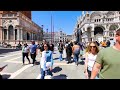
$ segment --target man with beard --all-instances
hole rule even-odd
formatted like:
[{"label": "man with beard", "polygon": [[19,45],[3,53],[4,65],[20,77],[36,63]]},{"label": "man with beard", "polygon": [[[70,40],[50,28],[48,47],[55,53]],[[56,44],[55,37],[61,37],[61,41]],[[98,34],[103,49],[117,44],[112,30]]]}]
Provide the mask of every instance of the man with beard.
[{"label": "man with beard", "polygon": [[97,56],[96,61],[93,67],[92,72],[91,79],[94,79],[97,75],[99,71],[99,78],[102,79],[120,79],[120,30],[119,28],[116,32],[115,38],[116,42],[115,45],[101,50],[100,51]]}]

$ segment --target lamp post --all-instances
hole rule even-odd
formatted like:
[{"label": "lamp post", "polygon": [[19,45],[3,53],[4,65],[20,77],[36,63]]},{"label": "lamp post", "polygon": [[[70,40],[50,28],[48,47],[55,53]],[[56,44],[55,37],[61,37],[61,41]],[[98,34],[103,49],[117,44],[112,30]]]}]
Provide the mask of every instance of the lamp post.
[{"label": "lamp post", "polygon": [[[46,38],[47,39],[50,39],[47,37],[49,37],[48,33],[48,29],[46,29],[46,35],[47,33]],[[50,40],[48,40],[48,41],[49,41]]]},{"label": "lamp post", "polygon": [[54,42],[54,19],[53,21],[53,44]]},{"label": "lamp post", "polygon": [[41,25],[42,31],[42,35],[41,39],[42,41],[44,36],[43,33],[43,29],[44,25]]}]

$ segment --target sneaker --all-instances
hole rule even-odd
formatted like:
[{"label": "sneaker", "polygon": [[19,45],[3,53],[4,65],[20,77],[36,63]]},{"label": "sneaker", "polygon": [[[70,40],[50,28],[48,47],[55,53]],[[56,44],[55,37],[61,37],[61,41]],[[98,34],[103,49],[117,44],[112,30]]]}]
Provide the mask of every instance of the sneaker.
[{"label": "sneaker", "polygon": [[67,62],[68,65],[70,62]]},{"label": "sneaker", "polygon": [[76,62],[77,67],[78,66],[78,62]]},{"label": "sneaker", "polygon": [[61,59],[60,61],[62,61]]},{"label": "sneaker", "polygon": [[51,79],[51,75],[47,75],[46,74],[45,79]]},{"label": "sneaker", "polygon": [[71,61],[68,61],[67,64],[71,63]]}]

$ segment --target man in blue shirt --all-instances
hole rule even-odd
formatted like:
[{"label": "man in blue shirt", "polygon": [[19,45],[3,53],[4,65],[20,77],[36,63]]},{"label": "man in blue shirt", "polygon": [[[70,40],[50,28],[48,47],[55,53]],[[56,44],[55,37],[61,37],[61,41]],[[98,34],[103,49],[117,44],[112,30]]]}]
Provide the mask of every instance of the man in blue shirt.
[{"label": "man in blue shirt", "polygon": [[33,61],[33,65],[34,65],[36,60],[35,61],[37,50],[37,44],[36,46],[35,41],[32,41],[32,45],[30,45],[30,54]]}]

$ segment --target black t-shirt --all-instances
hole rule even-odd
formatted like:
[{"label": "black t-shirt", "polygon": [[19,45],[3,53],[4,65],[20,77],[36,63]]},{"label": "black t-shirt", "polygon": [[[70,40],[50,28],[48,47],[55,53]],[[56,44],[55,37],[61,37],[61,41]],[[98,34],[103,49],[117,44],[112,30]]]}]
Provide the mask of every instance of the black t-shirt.
[{"label": "black t-shirt", "polygon": [[73,43],[71,41],[70,45],[73,46]]},{"label": "black t-shirt", "polygon": [[63,44],[61,43],[59,43],[58,49],[59,51],[63,51]]},{"label": "black t-shirt", "polygon": [[52,43],[50,46],[50,50],[53,51],[54,51],[54,45]]},{"label": "black t-shirt", "polygon": [[40,50],[41,52],[44,51],[44,45],[41,45]]}]

